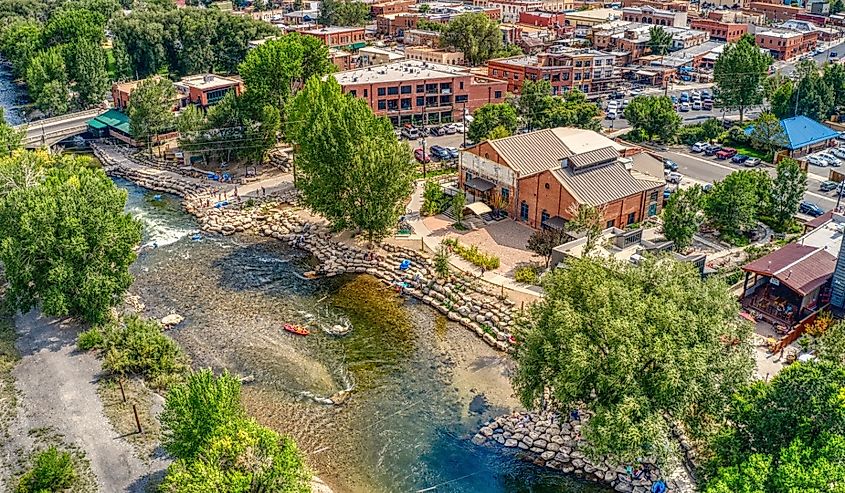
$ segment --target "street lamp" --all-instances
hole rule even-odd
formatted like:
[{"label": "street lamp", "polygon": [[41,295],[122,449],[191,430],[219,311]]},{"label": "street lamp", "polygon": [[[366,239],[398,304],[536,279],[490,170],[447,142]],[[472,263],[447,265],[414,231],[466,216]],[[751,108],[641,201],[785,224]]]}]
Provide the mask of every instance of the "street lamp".
[{"label": "street lamp", "polygon": [[424,134],[419,141],[422,151],[421,161],[423,169],[423,180],[424,178],[425,180],[427,171],[426,170],[426,138]]}]

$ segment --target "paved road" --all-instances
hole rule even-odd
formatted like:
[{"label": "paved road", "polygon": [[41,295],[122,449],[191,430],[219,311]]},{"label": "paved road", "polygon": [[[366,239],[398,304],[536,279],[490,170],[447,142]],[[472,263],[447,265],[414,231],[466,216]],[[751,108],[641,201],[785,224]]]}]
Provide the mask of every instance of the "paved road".
[{"label": "paved road", "polygon": [[[828,44],[820,43],[820,47],[825,50],[821,53],[812,57],[819,65],[826,63],[827,61],[831,61],[830,56],[831,52],[837,52],[838,58],[836,59],[841,59],[845,53],[845,40],[840,41],[836,40]],[[789,75],[793,73],[798,62],[798,60],[787,62],[778,62],[774,64],[775,69],[784,74]]]},{"label": "paved road", "polygon": [[[727,161],[721,161],[709,156],[705,156],[699,153],[695,154],[680,150],[658,153],[664,157],[677,163],[679,167],[679,172],[687,177],[700,182],[711,183],[721,180],[731,172],[741,169],[749,169]],[[815,203],[825,210],[832,209],[836,204],[837,197],[834,192],[820,192],[819,187],[824,177],[811,173],[808,177],[808,190],[805,196],[805,200]],[[764,167],[769,172],[773,177],[775,173],[774,167]]]}]

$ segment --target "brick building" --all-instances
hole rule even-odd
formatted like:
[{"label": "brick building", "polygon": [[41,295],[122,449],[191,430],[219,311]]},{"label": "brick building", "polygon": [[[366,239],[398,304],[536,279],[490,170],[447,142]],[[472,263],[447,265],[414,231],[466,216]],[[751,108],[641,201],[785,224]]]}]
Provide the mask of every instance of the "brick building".
[{"label": "brick building", "polygon": [[776,60],[788,61],[815,49],[818,39],[818,33],[814,31],[806,32],[766,30],[755,34],[755,42],[760,48],[768,50]]},{"label": "brick building", "polygon": [[385,14],[376,16],[376,31],[377,35],[394,37],[398,38],[402,38],[405,32],[412,29],[416,29],[419,18],[421,18],[421,14],[415,13],[395,13],[393,14]]},{"label": "brick building", "polygon": [[421,46],[409,46],[405,48],[405,55],[407,59],[446,65],[465,65],[465,60],[463,52]]},{"label": "brick building", "polygon": [[560,12],[530,11],[520,13],[518,23],[528,25],[539,27],[545,27],[555,29],[563,26],[565,22],[565,14]]},{"label": "brick building", "polygon": [[543,2],[540,0],[473,0],[473,5],[491,8],[494,8],[500,12],[500,17],[502,22],[511,23],[517,22],[521,13],[531,11],[543,9]]},{"label": "brick building", "polygon": [[350,47],[354,49],[365,45],[365,27],[323,27],[302,31],[302,34],[316,37],[320,39],[323,43],[332,48],[341,48]]},{"label": "brick building", "polygon": [[802,7],[794,7],[789,5],[761,2],[753,2],[753,1],[748,4],[747,11],[755,13],[763,14],[769,21],[780,22],[796,18],[797,15],[806,12]]},{"label": "brick building", "polygon": [[626,7],[622,9],[622,19],[626,21],[652,25],[667,26],[683,28],[687,27],[687,11],[674,11],[659,9],[649,6],[641,7]]},{"label": "brick building", "polygon": [[189,76],[182,79],[174,84],[178,93],[184,96],[190,104],[194,104],[202,108],[206,108],[219,102],[230,91],[234,91],[236,95],[242,94],[244,87],[243,81],[237,77],[228,77],[211,74],[201,74],[199,75]]},{"label": "brick building", "polygon": [[641,7],[648,6],[656,9],[660,9],[675,12],[688,12],[690,9],[689,0],[623,0],[622,5],[624,7]]},{"label": "brick building", "polygon": [[690,23],[690,28],[707,32],[709,33],[711,39],[714,39],[729,42],[736,41],[748,32],[748,24],[727,23],[705,18],[703,19],[693,19]]},{"label": "brick building", "polygon": [[605,227],[623,227],[659,214],[665,183],[660,162],[636,148],[626,147],[596,132],[573,128],[554,128],[483,142],[469,148],[462,154],[459,165],[459,187],[473,195],[476,200],[487,200],[495,194],[507,200],[509,216],[536,228],[560,228],[570,219],[572,207],[585,204],[603,208]]},{"label": "brick building", "polygon": [[507,89],[507,82],[474,74],[464,68],[411,60],[331,74],[340,84],[344,92],[366,100],[375,113],[389,117],[394,124],[425,121],[429,122],[454,121],[462,119],[464,107],[469,113],[485,104],[503,102]]},{"label": "brick building", "polygon": [[610,90],[620,79],[614,69],[615,55],[590,49],[568,49],[554,53],[541,53],[537,55],[524,55],[501,59],[489,60],[487,67],[489,76],[507,81],[507,92],[519,93],[525,80],[548,80],[552,87],[553,94],[560,94],[575,88],[587,93]]},{"label": "brick building", "polygon": [[419,46],[440,47],[440,32],[414,29],[408,29],[403,34],[403,43],[407,46]]},{"label": "brick building", "polygon": [[411,7],[417,4],[415,0],[388,0],[386,1],[380,1],[372,3],[370,7],[371,13],[374,18],[380,15],[393,14],[405,12],[408,12]]}]

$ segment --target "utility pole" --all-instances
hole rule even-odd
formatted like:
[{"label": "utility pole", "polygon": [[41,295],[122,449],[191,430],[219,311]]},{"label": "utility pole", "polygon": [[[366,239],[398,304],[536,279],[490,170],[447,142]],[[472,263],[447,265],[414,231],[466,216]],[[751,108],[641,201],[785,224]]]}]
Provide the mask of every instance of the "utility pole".
[{"label": "utility pole", "polygon": [[466,147],[466,136],[468,129],[466,118],[467,114],[466,109],[466,101],[464,101],[463,104],[462,122],[464,126],[463,139],[463,143],[462,148],[465,149]]}]

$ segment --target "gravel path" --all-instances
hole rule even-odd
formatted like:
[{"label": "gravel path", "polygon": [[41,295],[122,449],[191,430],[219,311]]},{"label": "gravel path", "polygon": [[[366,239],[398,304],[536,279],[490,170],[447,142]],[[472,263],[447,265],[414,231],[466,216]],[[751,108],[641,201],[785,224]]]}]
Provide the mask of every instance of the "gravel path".
[{"label": "gravel path", "polygon": [[[58,320],[42,317],[38,311],[16,317],[16,327],[20,337],[16,343],[23,357],[14,370],[16,388],[20,394],[16,418],[10,425],[10,443],[0,444],[0,464],[14,464],[22,453],[27,454],[35,443],[29,432],[34,429],[50,428],[62,436],[66,443],[81,447],[87,455],[101,491],[106,493],[131,492],[143,492],[148,480],[160,473],[168,464],[156,458],[147,465],[136,456],[131,445],[119,437],[103,413],[103,406],[97,394],[97,383],[102,367],[94,354],[78,352],[75,347],[77,328]],[[8,467],[0,467],[0,491],[8,490]]]}]

